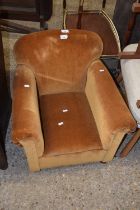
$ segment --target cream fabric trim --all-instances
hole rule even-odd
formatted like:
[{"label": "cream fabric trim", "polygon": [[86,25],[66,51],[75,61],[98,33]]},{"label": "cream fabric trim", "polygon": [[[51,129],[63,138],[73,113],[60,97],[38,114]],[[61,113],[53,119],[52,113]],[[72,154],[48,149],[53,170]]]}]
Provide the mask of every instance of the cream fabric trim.
[{"label": "cream fabric trim", "polygon": [[[140,59],[122,59],[121,62],[122,75],[123,77],[125,88],[127,96],[129,107],[136,121],[140,124],[140,110],[136,105],[137,100],[140,100]],[[128,45],[124,50],[126,52],[130,51],[134,51],[135,52],[137,48],[138,44],[130,44],[132,45]]]}]

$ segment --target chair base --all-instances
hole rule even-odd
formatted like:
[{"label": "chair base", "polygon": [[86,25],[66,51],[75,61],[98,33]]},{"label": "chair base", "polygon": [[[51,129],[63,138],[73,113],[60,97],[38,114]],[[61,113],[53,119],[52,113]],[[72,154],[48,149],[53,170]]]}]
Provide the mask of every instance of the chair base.
[{"label": "chair base", "polygon": [[106,155],[106,151],[104,150],[92,150],[94,151],[89,151],[78,153],[78,152],[74,154],[59,155],[53,156],[45,155],[39,159],[39,165],[41,169],[57,167],[67,166],[81,164],[97,162],[99,162],[104,159],[105,155]]}]

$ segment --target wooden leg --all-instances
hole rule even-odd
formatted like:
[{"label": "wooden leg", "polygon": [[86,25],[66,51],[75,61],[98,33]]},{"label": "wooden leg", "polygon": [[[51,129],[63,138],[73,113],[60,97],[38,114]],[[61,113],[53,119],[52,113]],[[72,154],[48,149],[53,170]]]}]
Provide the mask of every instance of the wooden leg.
[{"label": "wooden leg", "polygon": [[40,17],[40,30],[48,30],[48,25],[44,18],[42,17]]},{"label": "wooden leg", "polygon": [[102,5],[103,10],[104,9],[106,5],[106,0],[103,0]]},{"label": "wooden leg", "polygon": [[120,155],[121,158],[122,156],[122,158],[127,156],[130,151],[138,140],[139,140],[140,136],[140,129],[137,130],[137,131],[129,142],[123,150]]},{"label": "wooden leg", "polygon": [[6,154],[5,155],[4,141],[3,137],[1,133],[1,130],[0,133],[0,169],[4,169],[2,170],[7,169],[8,166]]},{"label": "wooden leg", "polygon": [[48,2],[47,5],[48,4],[46,8],[46,4],[45,2],[47,1],[44,0],[40,0],[38,6],[39,6],[39,10],[40,22],[40,30],[48,30],[48,25],[46,21],[45,14],[46,16],[46,11],[48,8],[49,7],[52,12],[52,1],[50,0],[46,2]]}]

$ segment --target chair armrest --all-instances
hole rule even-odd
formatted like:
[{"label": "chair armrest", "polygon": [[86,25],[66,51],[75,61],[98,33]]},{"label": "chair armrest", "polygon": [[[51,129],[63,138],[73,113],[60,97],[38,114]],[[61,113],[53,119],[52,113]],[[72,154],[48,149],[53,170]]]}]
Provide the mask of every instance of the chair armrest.
[{"label": "chair armrest", "polygon": [[104,149],[109,149],[112,143],[112,141],[117,133],[118,132],[125,131],[126,133],[132,130],[136,127],[136,123],[118,90],[115,83],[112,78],[107,69],[103,64],[102,62],[98,60],[91,64],[91,65],[88,70],[86,87],[85,90],[88,99],[97,127],[101,140]]},{"label": "chair armrest", "polygon": [[41,156],[44,150],[44,142],[41,127],[40,117],[39,112],[38,101],[35,78],[33,72],[27,67],[23,65],[18,65],[17,69],[16,70],[13,85],[13,96],[12,117],[12,134],[13,142],[20,145],[20,141],[26,140],[31,138],[35,141],[36,149],[39,157],[40,156]]}]

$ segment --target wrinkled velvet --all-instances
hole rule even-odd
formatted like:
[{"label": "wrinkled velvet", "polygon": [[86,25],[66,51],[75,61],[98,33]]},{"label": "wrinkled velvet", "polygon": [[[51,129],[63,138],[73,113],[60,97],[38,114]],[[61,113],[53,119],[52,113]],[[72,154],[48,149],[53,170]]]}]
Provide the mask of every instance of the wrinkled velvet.
[{"label": "wrinkled velvet", "polygon": [[87,75],[87,81],[85,90],[86,92],[87,97],[95,119],[98,130],[101,140],[104,149],[108,149],[110,148],[110,144],[114,138],[114,137],[117,133],[117,132],[125,130],[130,130],[135,128],[136,124],[124,101],[123,102],[122,97],[117,89],[115,84],[110,75],[108,71],[101,61],[97,60],[99,61],[96,61],[89,67]]},{"label": "wrinkled velvet", "polygon": [[83,91],[85,86],[87,69],[91,62],[96,59],[100,57],[103,47],[102,42],[99,36],[93,32],[73,30],[70,30],[68,39],[64,40],[60,39],[61,30],[55,30],[51,31],[46,31],[35,33],[25,36],[18,41],[15,46],[15,55],[17,64],[26,64],[34,72],[37,82],[40,95],[44,95],[50,93],[68,92],[79,91]]},{"label": "wrinkled velvet", "polygon": [[41,156],[44,151],[44,142],[41,127],[40,120],[40,116],[38,106],[37,94],[35,78],[32,72],[30,69],[23,65],[17,67],[17,69],[15,73],[13,89],[13,94],[12,115],[12,135],[14,143],[19,143],[19,141],[25,139],[25,140],[31,138],[35,140],[36,149],[37,149],[38,156]]},{"label": "wrinkled velvet", "polygon": [[82,152],[97,149],[102,149],[102,145],[95,122],[94,118],[91,111],[89,104],[86,97],[85,93],[62,93],[60,94],[54,94],[41,96],[40,100],[41,106],[41,110],[42,118],[45,143],[45,151],[44,153],[49,155],[68,154],[78,152]]},{"label": "wrinkled velvet", "polygon": [[[24,147],[31,170],[38,170],[38,167],[48,167],[96,161],[111,160],[121,141],[123,136],[135,126],[135,122],[129,112],[112,79],[99,58],[102,53],[102,41],[96,33],[79,30],[71,30],[68,39],[64,40],[59,40],[60,30],[54,30],[52,31],[45,31],[32,34],[25,36],[18,41],[15,46],[15,51],[16,61],[18,65],[15,75],[13,90],[12,132],[14,143],[21,143]],[[62,132],[58,129],[54,126],[53,122],[62,121],[66,120],[67,125],[65,130]],[[65,103],[70,107],[68,109],[72,110],[72,115],[69,113],[63,113],[64,119],[59,111]],[[32,154],[32,148],[34,148],[34,153],[37,149],[37,154]],[[100,73],[99,70],[106,70]],[[37,98],[37,89],[39,93]]]}]

